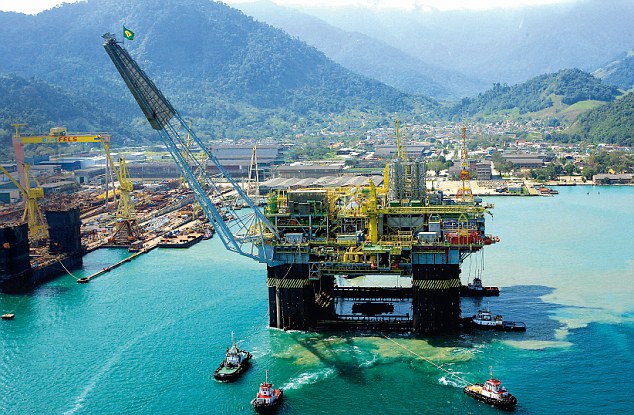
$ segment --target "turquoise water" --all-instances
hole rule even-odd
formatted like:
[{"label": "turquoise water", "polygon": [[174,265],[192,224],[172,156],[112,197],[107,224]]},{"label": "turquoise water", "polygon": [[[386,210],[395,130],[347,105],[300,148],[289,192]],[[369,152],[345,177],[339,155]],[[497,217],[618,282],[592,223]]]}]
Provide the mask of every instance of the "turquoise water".
[{"label": "turquoise water", "polygon": [[[157,249],[82,286],[68,275],[41,287],[29,295],[0,295],[0,312],[14,311],[16,320],[0,322],[0,412],[10,414],[166,414],[252,414],[250,403],[267,368],[273,383],[284,388],[286,400],[279,414],[451,413],[492,414],[499,412],[462,394],[460,380],[413,356],[384,338],[347,333],[337,335],[279,331],[267,328],[265,266],[229,253],[216,237],[186,250]],[[512,320],[524,320],[528,326],[527,333],[484,333],[422,339],[399,336],[395,341],[471,382],[486,379],[490,366],[519,400],[517,413],[546,414],[630,413],[633,403],[630,378],[634,372],[634,187],[559,187],[560,195],[550,198],[491,198],[496,207],[488,229],[502,239],[483,255],[467,260],[463,267],[463,281],[481,271],[486,284],[502,286],[501,297],[488,300],[465,299],[462,304],[465,315],[484,305]],[[255,356],[252,368],[234,384],[219,384],[211,376],[230,340],[231,330]],[[75,272],[76,277],[88,275],[128,255],[124,250],[100,250],[85,256],[85,269]]]}]

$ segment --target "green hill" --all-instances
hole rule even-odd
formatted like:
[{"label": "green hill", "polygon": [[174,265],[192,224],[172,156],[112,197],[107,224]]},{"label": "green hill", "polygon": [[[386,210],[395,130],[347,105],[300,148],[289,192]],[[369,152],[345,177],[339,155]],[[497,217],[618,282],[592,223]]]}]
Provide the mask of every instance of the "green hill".
[{"label": "green hill", "polygon": [[[135,40],[126,42],[125,46],[184,116],[192,116],[202,137],[274,136],[302,132],[314,124],[317,129],[332,122],[331,113],[344,114],[357,113],[378,119],[393,112],[409,112],[420,107],[434,107],[432,100],[411,97],[379,82],[353,73],[328,59],[324,54],[279,30],[259,22],[221,3],[191,0],[89,0],[84,2],[63,5],[34,16],[12,13],[0,13],[0,56],[0,73],[16,74],[24,78],[35,78],[60,87],[73,100],[86,100],[95,113],[106,114],[110,117],[94,117],[94,128],[125,134],[120,125],[138,125],[134,139],[155,138],[155,133],[141,122],[142,115],[101,46],[101,35],[106,32],[120,33],[123,24],[136,32]],[[30,108],[22,108],[24,118],[38,119],[27,111],[46,112],[47,101],[43,100]],[[73,125],[71,117],[59,120],[71,130],[81,130],[83,125]],[[9,113],[5,103],[16,97],[3,95],[4,114]],[[16,120],[1,118],[0,129]]]},{"label": "green hill", "polygon": [[565,69],[555,73],[540,75],[526,82],[511,86],[499,84],[494,84],[493,88],[473,98],[466,98],[448,110],[449,116],[455,118],[497,116],[514,112],[520,114],[535,113],[562,104],[569,106],[585,100],[591,100],[609,102],[620,94],[616,87],[605,85],[598,79],[587,73],[577,69]]},{"label": "green hill", "polygon": [[634,147],[634,130],[632,127],[634,124],[634,93],[628,93],[621,98],[595,109],[581,115],[575,124],[568,129],[568,133],[588,141],[608,143],[616,144]]},{"label": "green hill", "polygon": [[121,119],[117,119],[87,98],[75,96],[62,88],[37,79],[26,79],[13,75],[0,75],[0,95],[4,99],[0,101],[0,153],[6,159],[12,159],[10,141],[13,130],[11,123],[26,123],[27,127],[23,131],[30,133],[40,133],[47,132],[49,128],[62,125],[68,126],[71,131],[81,131],[85,132],[104,131],[104,126],[117,131],[122,135],[131,137],[140,130]]}]

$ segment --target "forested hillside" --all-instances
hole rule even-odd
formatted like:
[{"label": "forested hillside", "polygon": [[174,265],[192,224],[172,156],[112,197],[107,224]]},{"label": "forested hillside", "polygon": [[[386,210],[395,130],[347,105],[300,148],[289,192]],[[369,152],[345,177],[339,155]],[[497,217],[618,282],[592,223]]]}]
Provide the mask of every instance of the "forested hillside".
[{"label": "forested hillside", "polygon": [[400,49],[361,33],[348,31],[331,25],[322,20],[289,7],[282,7],[270,1],[257,1],[252,3],[241,3],[234,5],[254,18],[280,28],[324,52],[327,56],[348,69],[385,83],[407,93],[428,95],[440,99],[455,98],[476,93],[487,86],[481,82],[467,77],[455,71],[426,62],[412,56],[411,52]]},{"label": "forested hillside", "polygon": [[612,102],[581,115],[576,123],[570,128],[571,132],[580,138],[595,142],[607,143],[611,143],[634,147],[634,93],[629,93],[622,97]]},{"label": "forested hillside", "polygon": [[457,118],[490,115],[509,110],[516,109],[522,114],[539,111],[549,107],[553,105],[553,96],[560,96],[562,104],[571,105],[584,100],[611,101],[620,94],[616,87],[603,84],[600,80],[590,74],[577,69],[567,69],[554,73],[538,76],[524,83],[511,86],[499,84],[494,84],[493,88],[473,98],[465,98],[449,110],[450,117]]},{"label": "forested hillside", "polygon": [[[221,3],[191,0],[89,0],[85,2],[64,5],[34,16],[12,13],[0,13],[0,56],[0,73],[15,74],[28,79],[32,77],[60,87],[71,100],[90,102],[82,108],[89,112],[94,128],[124,134],[119,125],[139,124],[138,139],[155,138],[155,133],[139,121],[142,115],[103,49],[101,35],[109,31],[120,35],[123,24],[137,33],[133,41],[126,41],[125,46],[184,116],[192,116],[200,134],[207,137],[265,136],[301,132],[311,124],[328,125],[334,113],[343,116],[352,112],[382,118],[384,114],[412,110],[417,107],[436,105],[422,97],[414,101],[407,95],[377,81],[354,74],[328,59],[324,54],[279,30],[259,22]],[[7,101],[22,102],[13,95],[4,95],[0,114],[16,111],[22,117],[38,120],[37,112],[46,111],[46,100],[32,102],[33,106],[9,109]],[[3,129],[16,119],[0,119]],[[66,125],[71,130],[81,130],[85,125],[78,125]],[[65,118],[58,122],[70,124],[74,118]]]},{"label": "forested hillside", "polygon": [[25,79],[15,75],[0,75],[0,97],[4,98],[0,102],[0,119],[3,123],[0,127],[0,135],[6,143],[13,130],[9,125],[13,123],[26,123],[30,132],[46,132],[50,127],[62,125],[72,126],[73,131],[101,131],[104,126],[111,126],[128,135],[133,135],[134,128],[125,122],[114,117],[107,111],[100,109],[88,98],[74,95],[60,87],[51,85],[44,81],[33,79]]}]

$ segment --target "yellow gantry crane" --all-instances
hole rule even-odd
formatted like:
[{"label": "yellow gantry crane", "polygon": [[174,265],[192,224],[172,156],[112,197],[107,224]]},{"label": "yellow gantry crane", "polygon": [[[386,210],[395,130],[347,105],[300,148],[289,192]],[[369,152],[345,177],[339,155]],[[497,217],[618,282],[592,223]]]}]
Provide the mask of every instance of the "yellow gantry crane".
[{"label": "yellow gantry crane", "polygon": [[43,189],[36,180],[37,187],[32,188],[30,185],[30,179],[28,173],[29,168],[28,164],[24,164],[23,169],[25,176],[25,182],[26,186],[22,186],[18,181],[14,179],[8,171],[4,167],[0,165],[0,169],[17,187],[21,192],[25,201],[25,206],[22,218],[22,221],[27,221],[28,227],[29,242],[33,245],[37,245],[40,241],[48,239],[48,235],[47,226],[38,204],[38,199],[42,199],[44,195]]},{"label": "yellow gantry crane", "polygon": [[101,133],[68,133],[65,127],[57,127],[51,128],[48,135],[32,135],[24,136],[20,135],[19,129],[26,124],[11,124],[15,129],[15,133],[12,140],[18,172],[19,181],[22,187],[26,187],[25,171],[24,167],[25,163],[24,145],[29,144],[52,144],[75,143],[90,143],[101,144],[108,154],[109,148],[110,135]]},{"label": "yellow gantry crane", "polygon": [[[130,197],[133,189],[133,184],[128,177],[125,159],[120,158],[118,171],[110,152],[110,135],[105,133],[68,133],[66,127],[55,127],[50,129],[48,135],[32,135],[22,136],[19,129],[26,124],[11,124],[16,129],[12,140],[18,171],[19,183],[27,200],[27,205],[34,205],[30,208],[32,212],[40,211],[37,207],[37,199],[43,197],[42,189],[38,187],[30,190],[33,197],[29,198],[27,194],[30,187],[26,174],[29,167],[25,164],[24,145],[29,144],[53,144],[90,143],[101,144],[107,157],[105,177],[106,191],[105,203],[108,204],[109,196],[109,186],[111,176],[114,175],[120,183],[119,194],[119,199],[116,216],[118,221],[115,230],[115,238],[123,234],[126,241],[137,239],[139,234],[134,213],[134,207]],[[116,197],[115,186],[112,182],[113,197]],[[36,235],[42,234],[40,230],[34,230]],[[47,230],[45,224],[43,230]],[[31,225],[29,228],[31,233]]]}]

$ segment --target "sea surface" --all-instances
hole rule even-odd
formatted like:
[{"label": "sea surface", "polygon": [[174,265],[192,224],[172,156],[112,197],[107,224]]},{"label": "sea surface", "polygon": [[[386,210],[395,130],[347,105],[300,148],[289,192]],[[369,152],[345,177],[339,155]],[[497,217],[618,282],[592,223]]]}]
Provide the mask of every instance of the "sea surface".
[{"label": "sea surface", "polygon": [[[501,286],[501,297],[486,300],[464,299],[461,308],[466,316],[485,306],[509,319],[527,322],[527,333],[477,333],[446,337],[417,338],[401,335],[388,338],[351,333],[286,332],[268,328],[265,266],[224,250],[218,237],[184,250],[156,249],[84,285],[67,274],[27,295],[0,295],[0,312],[15,312],[14,321],[0,321],[0,414],[253,414],[250,404],[267,369],[272,383],[285,389],[285,401],[278,414],[494,414],[500,412],[462,394],[463,381],[474,382],[486,380],[491,369],[518,398],[517,414],[631,414],[634,403],[632,384],[634,370],[634,187],[560,187],[557,197],[490,197],[495,206],[487,228],[502,241],[464,261],[462,282],[479,274],[487,285]],[[252,367],[236,383],[220,384],[210,376],[222,359],[234,331],[242,346],[255,354]],[[86,276],[129,255],[125,250],[102,249],[85,256],[83,270],[72,271],[75,277]]]}]

